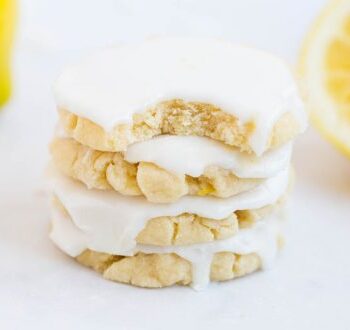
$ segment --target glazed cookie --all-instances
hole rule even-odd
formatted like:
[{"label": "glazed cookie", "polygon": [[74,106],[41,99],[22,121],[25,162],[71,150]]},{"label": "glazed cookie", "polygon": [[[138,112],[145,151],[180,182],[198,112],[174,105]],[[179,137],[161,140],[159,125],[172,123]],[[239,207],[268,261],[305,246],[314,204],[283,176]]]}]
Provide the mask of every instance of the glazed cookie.
[{"label": "glazed cookie", "polygon": [[[60,122],[66,133],[77,141],[96,150],[107,151],[126,151],[128,146],[136,142],[148,140],[156,136],[165,134],[178,135],[204,136],[238,148],[242,152],[252,153],[253,151],[249,143],[250,139],[256,128],[254,121],[242,125],[237,118],[226,113],[214,105],[195,102],[186,102],[182,100],[172,100],[166,102],[162,102],[140,114],[134,114],[130,124],[119,124],[109,131],[104,130],[101,126],[86,118],[77,115],[65,109],[59,109]],[[278,147],[291,140],[303,129],[294,113],[284,113],[276,122],[269,136],[264,150]]]},{"label": "glazed cookie", "polygon": [[[213,196],[224,198],[229,197],[256,187],[262,182],[263,178],[239,178],[230,170],[214,166],[205,167],[202,175],[195,177],[190,175],[180,174],[166,170],[153,163],[147,162],[131,163],[125,160],[123,153],[102,152],[94,150],[79,143],[72,139],[62,138],[56,138],[51,144],[51,152],[55,166],[65,174],[86,184],[88,188],[93,188],[105,190],[114,190],[124,195],[133,196],[144,195],[150,202],[159,203],[165,203],[174,202],[184,195]],[[287,162],[283,162],[281,166],[288,166],[288,156]]]},{"label": "glazed cookie", "polygon": [[235,147],[240,151],[261,155],[268,149],[277,147],[292,139],[305,128],[305,113],[293,75],[287,65],[279,59],[267,53],[221,40],[209,39],[174,38],[155,38],[141,42],[103,50],[66,69],[58,79],[55,85],[55,95],[61,123],[68,135],[77,141],[96,150],[117,152],[126,150],[129,145],[139,141],[144,141],[163,134],[178,135],[204,136]]},{"label": "glazed cookie", "polygon": [[[147,288],[160,288],[175,285],[190,285],[192,282],[192,270],[191,263],[185,259],[173,253],[169,254],[148,254],[140,253],[131,257],[124,257],[95,252],[90,250],[86,250],[75,259],[81,264],[89,267],[102,274],[105,279]],[[220,252],[215,254],[211,263],[210,276],[210,281],[225,281],[247,275],[260,269],[261,267],[261,261],[258,255],[254,253],[242,255],[236,254],[229,252]]]},{"label": "glazed cookie", "polygon": [[[143,244],[163,246],[169,245],[173,246],[217,241],[236,236],[240,231],[240,217],[245,228],[262,221],[256,221],[270,214],[280,202],[287,190],[289,178],[288,170],[276,176],[267,180],[257,188],[226,199],[220,199],[209,197],[186,196],[174,203],[166,204],[158,204],[150,203],[142,197],[129,197],[116,194],[111,191],[89,190],[80,183],[56,173],[53,186],[53,193],[63,205],[69,217],[67,221],[56,221],[56,232],[72,230],[76,234],[79,241],[91,250],[107,252],[114,254],[127,255],[135,248],[136,244]],[[52,216],[58,219],[62,217],[62,212]]]},{"label": "glazed cookie", "polygon": [[[186,245],[211,242],[217,240],[225,239],[234,236],[238,232],[240,228],[250,228],[258,221],[281,208],[284,202],[284,198],[273,205],[270,205],[257,209],[238,211],[221,220],[209,219],[193,214],[186,213],[176,216],[165,216],[153,218],[149,220],[145,223],[145,227],[140,230],[135,239],[137,244],[142,244],[159,246],[182,245]],[[55,195],[53,198],[53,207],[65,217],[65,221],[73,221],[71,217],[60,200]],[[61,218],[57,213],[56,218]]]}]

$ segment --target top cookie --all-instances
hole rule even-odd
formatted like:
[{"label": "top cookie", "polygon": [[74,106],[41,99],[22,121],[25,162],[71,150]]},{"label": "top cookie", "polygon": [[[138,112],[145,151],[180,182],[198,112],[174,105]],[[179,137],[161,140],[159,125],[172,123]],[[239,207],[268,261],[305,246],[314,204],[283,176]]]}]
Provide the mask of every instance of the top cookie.
[{"label": "top cookie", "polygon": [[156,135],[165,134],[206,136],[237,147],[244,151],[253,152],[259,156],[269,148],[280,145],[295,136],[305,125],[305,116],[297,87],[288,66],[282,61],[264,52],[236,45],[225,41],[210,39],[158,38],[134,44],[103,50],[87,58],[78,64],[65,70],[56,83],[55,94],[63,125],[68,133],[78,141],[96,149],[106,151],[124,151],[129,144],[148,139]]}]

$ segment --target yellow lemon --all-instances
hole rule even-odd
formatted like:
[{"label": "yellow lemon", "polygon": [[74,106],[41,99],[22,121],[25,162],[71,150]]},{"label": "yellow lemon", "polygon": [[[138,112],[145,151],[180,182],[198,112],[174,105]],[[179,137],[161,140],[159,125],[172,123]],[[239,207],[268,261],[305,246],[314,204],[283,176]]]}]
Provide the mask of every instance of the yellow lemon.
[{"label": "yellow lemon", "polygon": [[310,113],[311,120],[314,124],[323,134],[327,138],[339,149],[350,157],[350,0],[334,0],[326,7],[314,23],[305,39],[301,52],[298,67],[305,87],[307,103]]},{"label": "yellow lemon", "polygon": [[10,96],[11,90],[10,67],[10,61],[11,49],[13,37],[14,24],[15,18],[15,0],[0,0],[0,106],[4,104]]}]

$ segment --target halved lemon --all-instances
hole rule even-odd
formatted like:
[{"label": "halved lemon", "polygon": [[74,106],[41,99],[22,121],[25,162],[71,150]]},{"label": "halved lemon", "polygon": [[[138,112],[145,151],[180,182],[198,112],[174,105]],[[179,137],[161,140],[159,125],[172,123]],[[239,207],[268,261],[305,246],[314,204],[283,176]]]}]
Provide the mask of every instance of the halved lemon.
[{"label": "halved lemon", "polygon": [[299,61],[298,70],[301,75],[302,81],[305,87],[307,104],[310,112],[310,117],[315,126],[339,149],[350,157],[350,0],[334,0],[327,6],[316,20],[306,38],[303,45]]}]

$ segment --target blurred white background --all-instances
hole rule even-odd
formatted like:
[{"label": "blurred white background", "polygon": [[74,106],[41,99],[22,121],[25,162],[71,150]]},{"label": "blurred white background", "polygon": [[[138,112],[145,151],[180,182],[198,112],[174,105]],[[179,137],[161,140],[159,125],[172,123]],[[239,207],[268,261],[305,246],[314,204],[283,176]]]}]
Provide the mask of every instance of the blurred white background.
[{"label": "blurred white background", "polygon": [[120,42],[129,41],[156,35],[176,35],[209,36],[225,38],[252,45],[275,52],[289,59],[293,59],[299,47],[299,43],[311,21],[325,2],[324,0],[297,0],[293,1],[283,0],[214,0],[149,0],[145,1],[135,0],[62,0],[58,1],[36,0],[22,0],[22,28],[21,41],[30,49],[36,49],[46,51],[60,51],[88,49],[92,47],[110,45]]},{"label": "blurred white background", "polygon": [[350,265],[348,254],[350,247],[350,163],[327,144],[311,129],[298,142],[295,160],[298,177],[291,213],[290,239],[281,258],[273,270],[221,285],[213,285],[206,292],[197,293],[187,288],[175,288],[158,291],[137,289],[104,281],[95,274],[79,266],[54,248],[47,237],[49,216],[42,190],[43,183],[42,176],[48,157],[47,148],[56,119],[54,100],[51,92],[52,84],[62,67],[94,48],[156,35],[182,35],[222,37],[271,51],[283,57],[293,66],[303,36],[325,1],[321,0],[117,0],[21,0],[20,5],[20,18],[14,57],[14,95],[0,115],[0,329],[196,329],[296,329],[349,329]]}]

